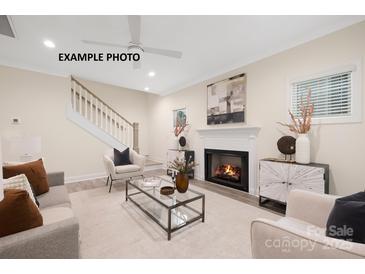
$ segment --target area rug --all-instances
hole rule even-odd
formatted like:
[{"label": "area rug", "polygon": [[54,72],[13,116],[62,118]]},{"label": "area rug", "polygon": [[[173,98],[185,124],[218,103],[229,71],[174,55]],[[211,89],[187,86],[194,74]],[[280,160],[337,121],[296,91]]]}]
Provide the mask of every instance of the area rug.
[{"label": "area rug", "polygon": [[265,218],[276,220],[279,216],[259,208],[229,198],[196,186],[190,186],[194,189],[206,194],[206,219],[204,223],[199,221],[172,234],[171,241],[167,240],[166,232],[155,223],[133,204],[125,201],[124,183],[114,185],[112,193],[108,193],[108,187],[101,187],[70,194],[73,209],[79,219],[81,244],[80,249],[81,258],[209,258],[251,258],[250,241],[250,222],[256,218]]}]

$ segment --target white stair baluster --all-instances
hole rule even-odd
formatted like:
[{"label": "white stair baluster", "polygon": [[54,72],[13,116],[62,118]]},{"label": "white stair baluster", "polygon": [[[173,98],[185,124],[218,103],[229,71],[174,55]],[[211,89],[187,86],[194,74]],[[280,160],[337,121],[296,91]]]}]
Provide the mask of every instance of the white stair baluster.
[{"label": "white stair baluster", "polygon": [[77,112],[77,86],[75,82],[74,84],[74,96],[73,94],[74,98],[74,111]]},{"label": "white stair baluster", "polygon": [[101,105],[99,100],[97,100],[96,103],[96,114],[98,123],[98,127],[101,127]]},{"label": "white stair baluster", "polygon": [[113,136],[116,137],[117,135],[117,124],[116,119],[117,115],[116,117],[116,112],[113,112],[114,121],[113,122]]},{"label": "white stair baluster", "polygon": [[97,112],[98,120],[98,125],[100,129],[101,127],[101,122],[102,116],[101,107],[101,103],[102,102],[98,101],[98,108]]},{"label": "white stair baluster", "polygon": [[110,135],[112,135],[113,137],[113,132],[114,128],[113,127],[113,117],[114,113],[111,109],[110,116],[110,126],[111,124]]},{"label": "white stair baluster", "polygon": [[112,122],[112,116],[110,108],[108,106],[108,131],[107,131],[111,136]]},{"label": "white stair baluster", "polygon": [[129,126],[126,122],[126,136],[125,143],[128,147],[129,145]]},{"label": "white stair baluster", "polygon": [[107,109],[106,105],[103,104],[104,108],[103,114],[104,118],[104,130],[107,131],[107,127],[108,123],[106,122],[108,122],[107,115]]},{"label": "white stair baluster", "polygon": [[93,108],[92,101],[92,96],[89,92],[88,95],[88,99],[89,97],[88,104],[88,109],[89,119],[92,123],[93,122],[92,109]]},{"label": "white stair baluster", "polygon": [[114,129],[113,119],[114,115],[114,111],[111,110],[110,117],[111,126],[110,135],[114,136],[113,135]]},{"label": "white stair baluster", "polygon": [[84,102],[84,116],[87,120],[87,93],[85,89],[83,89],[83,92],[84,96],[83,94]]},{"label": "white stair baluster", "polygon": [[104,109],[103,113],[104,127],[103,129],[106,131],[107,131],[107,109],[106,104],[105,106],[103,102]]},{"label": "white stair baluster", "polygon": [[77,109],[77,106],[76,108],[77,104],[76,97],[76,92],[77,86],[75,82],[73,82],[73,103],[74,101],[73,109],[76,113]]},{"label": "white stair baluster", "polygon": [[107,109],[105,105],[103,103],[104,108],[103,113],[104,127],[105,132],[107,129]]},{"label": "white stair baluster", "polygon": [[107,111],[107,125],[106,132],[109,133],[110,131],[110,122],[109,124],[110,120],[109,121],[110,114],[110,110],[108,106]]},{"label": "white stair baluster", "polygon": [[89,121],[93,122],[92,121],[91,112],[91,106],[92,108],[91,101],[91,96],[89,92],[87,92],[87,104],[86,102],[87,109],[87,113]]},{"label": "white stair baluster", "polygon": [[74,83],[75,82],[71,81],[71,104],[73,111],[74,109],[75,104],[74,97]]},{"label": "white stair baluster", "polygon": [[101,120],[101,128],[103,129],[104,122],[103,107],[103,103],[101,102],[100,110]]},{"label": "white stair baluster", "polygon": [[122,135],[121,132],[122,134],[121,127],[122,129],[121,124],[121,120],[119,116],[118,117],[118,126],[119,124],[118,133],[118,140],[121,141],[121,137]]},{"label": "white stair baluster", "polygon": [[90,104],[91,106],[91,121],[96,125],[95,113],[94,106],[95,97],[94,96],[90,94],[91,96]]},{"label": "white stair baluster", "polygon": [[122,140],[122,144],[123,142],[125,145],[125,141],[127,138],[125,125],[125,121],[123,120],[122,124],[123,126]]},{"label": "white stair baluster", "polygon": [[126,142],[127,146],[131,146],[129,145],[130,143],[130,128],[128,124],[127,129],[127,138]]},{"label": "white stair baluster", "polygon": [[111,124],[111,128],[110,133],[113,137],[114,128],[113,119],[114,115],[114,111],[111,110],[110,118]]},{"label": "white stair baluster", "polygon": [[82,92],[83,94],[83,89],[80,85],[79,90],[79,111],[80,115],[84,116],[83,115],[83,103],[82,99],[83,97]]},{"label": "white stair baluster", "polygon": [[78,103],[79,107],[78,111],[81,116],[82,110],[82,104],[81,106],[82,101],[81,96],[81,91],[82,89],[79,85],[78,88]]},{"label": "white stair baluster", "polygon": [[84,89],[85,105],[85,118],[88,119],[89,119],[89,108],[88,101],[89,95],[88,97],[89,93],[85,90]]},{"label": "white stair baluster", "polygon": [[129,139],[129,145],[131,148],[132,150],[133,147],[132,145],[133,141],[133,127],[132,126],[128,127],[130,128]]}]

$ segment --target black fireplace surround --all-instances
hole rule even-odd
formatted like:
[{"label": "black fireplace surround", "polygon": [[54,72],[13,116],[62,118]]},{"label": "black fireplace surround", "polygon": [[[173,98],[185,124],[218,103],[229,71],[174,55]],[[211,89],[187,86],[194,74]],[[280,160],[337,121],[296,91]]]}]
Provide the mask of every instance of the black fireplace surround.
[{"label": "black fireplace surround", "polygon": [[[245,151],[220,150],[216,149],[205,149],[205,180],[222,185],[247,192],[249,191],[249,187],[248,180],[249,176],[248,171],[248,165],[249,153]],[[228,173],[222,172],[222,170],[227,171],[227,167],[230,172],[226,175]],[[229,176],[233,174],[235,176]]]}]

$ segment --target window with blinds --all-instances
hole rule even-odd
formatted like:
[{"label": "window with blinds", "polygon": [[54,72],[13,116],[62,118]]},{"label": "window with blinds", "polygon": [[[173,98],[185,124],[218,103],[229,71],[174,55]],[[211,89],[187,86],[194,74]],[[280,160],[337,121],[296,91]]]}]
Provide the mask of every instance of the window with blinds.
[{"label": "window with blinds", "polygon": [[311,89],[311,100],[314,106],[313,118],[330,118],[352,116],[352,108],[353,90],[352,83],[353,71],[345,71],[343,72],[337,73],[326,76],[310,79],[303,81],[293,82],[292,87],[291,106],[293,114],[298,117],[300,114],[300,108],[301,102],[305,103],[308,92]]}]

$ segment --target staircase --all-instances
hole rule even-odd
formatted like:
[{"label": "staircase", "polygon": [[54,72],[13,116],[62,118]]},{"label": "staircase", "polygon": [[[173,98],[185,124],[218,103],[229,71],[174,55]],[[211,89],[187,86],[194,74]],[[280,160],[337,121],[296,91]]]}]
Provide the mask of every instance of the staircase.
[{"label": "staircase", "polygon": [[77,80],[71,76],[71,89],[69,101],[67,108],[67,117],[79,126],[106,144],[123,152],[128,146],[139,153],[138,140],[138,123],[131,123],[100,98],[92,92]]}]

